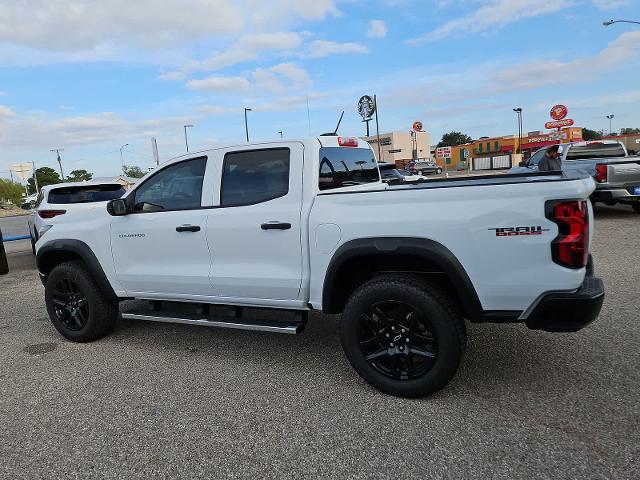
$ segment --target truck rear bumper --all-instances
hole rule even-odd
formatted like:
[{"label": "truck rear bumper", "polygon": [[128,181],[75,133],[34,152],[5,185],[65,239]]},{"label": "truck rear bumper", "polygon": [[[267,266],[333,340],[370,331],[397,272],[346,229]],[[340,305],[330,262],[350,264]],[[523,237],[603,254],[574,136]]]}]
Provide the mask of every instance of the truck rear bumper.
[{"label": "truck rear bumper", "polygon": [[640,196],[632,194],[632,188],[612,188],[610,189],[597,189],[592,193],[591,198],[594,201],[617,201],[630,202],[640,200]]},{"label": "truck rear bumper", "polygon": [[535,307],[524,321],[530,329],[538,329],[553,332],[574,332],[583,328],[595,320],[599,315],[604,298],[604,285],[601,279],[594,276],[593,272],[589,272],[580,288],[574,292],[569,293],[563,292],[551,292],[542,296]]}]

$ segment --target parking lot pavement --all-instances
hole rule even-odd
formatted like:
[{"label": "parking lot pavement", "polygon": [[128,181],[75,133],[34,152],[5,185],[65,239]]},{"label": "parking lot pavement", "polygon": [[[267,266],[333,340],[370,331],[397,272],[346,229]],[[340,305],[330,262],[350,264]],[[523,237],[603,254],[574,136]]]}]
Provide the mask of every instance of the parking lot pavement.
[{"label": "parking lot pavement", "polygon": [[312,315],[307,329],[297,337],[140,322],[122,322],[112,336],[88,345],[66,342],[49,323],[28,242],[15,242],[9,246],[10,275],[0,277],[0,478],[382,478],[640,478],[640,326],[638,320],[640,269],[637,251],[640,217],[627,207],[597,208],[594,253],[597,273],[604,279],[608,294],[599,320],[578,334],[555,334],[532,331],[520,325],[469,325],[469,348],[457,377],[447,388],[431,398],[410,401],[375,392],[352,371],[340,348],[337,317]]},{"label": "parking lot pavement", "polygon": [[28,215],[19,215],[21,216],[1,217],[0,220],[0,229],[5,237],[16,235],[28,234]]}]

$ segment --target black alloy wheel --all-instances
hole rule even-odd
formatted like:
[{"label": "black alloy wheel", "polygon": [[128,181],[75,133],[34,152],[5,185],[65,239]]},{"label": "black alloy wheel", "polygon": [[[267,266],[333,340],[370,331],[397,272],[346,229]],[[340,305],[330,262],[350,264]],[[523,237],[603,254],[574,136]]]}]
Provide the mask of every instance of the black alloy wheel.
[{"label": "black alloy wheel", "polygon": [[84,328],[88,321],[90,312],[87,298],[78,284],[73,279],[65,278],[55,283],[51,292],[51,299],[53,306],[54,313],[58,321],[67,329],[71,331],[78,331]]},{"label": "black alloy wheel", "polygon": [[410,380],[422,377],[432,368],[435,363],[438,352],[438,343],[436,334],[428,321],[415,306],[404,302],[392,300],[387,300],[373,304],[367,312],[362,314],[358,332],[358,337],[361,353],[368,364],[379,373],[389,378],[397,380]]}]

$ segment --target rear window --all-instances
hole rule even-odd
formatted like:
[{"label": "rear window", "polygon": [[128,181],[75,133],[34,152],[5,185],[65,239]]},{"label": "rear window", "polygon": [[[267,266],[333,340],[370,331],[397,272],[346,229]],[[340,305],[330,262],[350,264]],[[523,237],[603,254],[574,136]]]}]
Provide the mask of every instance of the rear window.
[{"label": "rear window", "polygon": [[379,181],[379,176],[378,169],[375,158],[372,151],[368,149],[340,147],[328,147],[320,149],[320,158],[319,189],[324,190],[370,183]]},{"label": "rear window", "polygon": [[72,204],[109,201],[120,197],[125,193],[125,189],[120,185],[96,185],[88,186],[66,187],[54,189],[49,192],[48,199],[48,203],[55,204]]},{"label": "rear window", "polygon": [[619,144],[592,143],[587,145],[573,146],[568,151],[566,159],[571,160],[589,159],[611,157],[625,157],[625,152],[623,146]]}]

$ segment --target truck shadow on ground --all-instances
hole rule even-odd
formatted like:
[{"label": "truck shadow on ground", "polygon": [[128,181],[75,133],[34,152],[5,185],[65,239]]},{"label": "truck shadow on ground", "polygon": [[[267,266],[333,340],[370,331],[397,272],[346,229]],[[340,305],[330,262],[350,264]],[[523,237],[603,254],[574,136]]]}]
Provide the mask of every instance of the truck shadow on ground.
[{"label": "truck shadow on ground", "polygon": [[[370,392],[375,391],[363,382],[351,368],[342,351],[339,336],[339,316],[312,314],[305,330],[296,336],[126,320],[121,320],[111,341],[132,344],[137,348],[154,354],[169,350],[186,358],[193,356],[202,362],[215,364],[221,362],[233,364],[242,369],[266,369],[274,375],[286,375],[294,369],[308,378],[333,378],[331,384],[350,389],[357,388]],[[521,325],[468,325],[468,347],[459,371],[451,384],[436,396],[441,397],[457,396],[463,393],[489,399],[503,396],[506,388],[517,388],[520,395],[545,391],[563,391],[569,383],[578,385],[592,373],[575,362],[575,358],[587,355],[569,336],[532,331]],[[570,373],[565,369],[568,363],[574,365]]]}]

